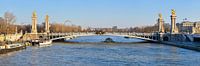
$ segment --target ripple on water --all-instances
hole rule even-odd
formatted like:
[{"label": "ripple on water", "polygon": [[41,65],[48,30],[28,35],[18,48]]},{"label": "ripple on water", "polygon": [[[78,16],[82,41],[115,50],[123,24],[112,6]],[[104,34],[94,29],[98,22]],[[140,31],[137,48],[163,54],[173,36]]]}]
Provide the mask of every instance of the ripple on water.
[{"label": "ripple on water", "polygon": [[159,44],[150,43],[132,44],[100,44],[102,43],[94,44],[72,44],[58,43],[54,43],[53,46],[40,48],[34,47],[28,47],[27,49],[19,51],[8,53],[9,54],[0,55],[0,64],[3,66],[196,66],[200,65],[200,53],[198,52],[193,51],[185,49],[175,47]]}]

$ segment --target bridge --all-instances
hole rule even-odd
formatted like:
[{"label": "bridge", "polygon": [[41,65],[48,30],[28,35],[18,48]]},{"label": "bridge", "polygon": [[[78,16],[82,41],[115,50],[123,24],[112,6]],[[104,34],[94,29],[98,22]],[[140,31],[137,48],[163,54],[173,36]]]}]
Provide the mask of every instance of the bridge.
[{"label": "bridge", "polygon": [[[127,38],[135,38],[148,41],[155,42],[170,41],[190,41],[190,42],[194,41],[194,36],[190,34],[175,34],[165,33],[161,33],[155,32],[157,33],[106,33],[101,35],[119,36],[121,36]],[[56,41],[62,41],[66,40],[71,39],[82,36],[88,36],[99,35],[94,33],[96,32],[89,32],[91,33],[85,32],[80,32],[74,33],[70,32],[72,33],[39,33],[35,34],[29,33],[23,35],[23,39],[24,41],[36,39],[43,38],[47,38],[52,40],[54,41],[58,40]]]},{"label": "bridge", "polygon": [[[24,41],[37,39],[44,38],[48,38],[54,41],[55,40],[66,40],[71,39],[82,36],[90,36],[99,35],[94,33],[96,32],[89,32],[91,33],[85,32],[87,33],[83,32],[82,33],[80,32],[76,33],[47,33],[49,34],[45,33],[40,33],[34,34],[30,33],[24,34],[23,39]],[[119,36],[125,36],[123,37],[128,36],[131,34],[129,33],[105,33],[107,34],[102,34],[104,35]]]},{"label": "bridge", "polygon": [[[96,32],[84,33],[79,32],[77,33],[48,33],[50,34],[44,33],[38,33],[36,34],[28,33],[24,35],[24,41],[35,39],[44,38],[48,38],[54,41],[62,41],[66,40],[71,39],[82,36],[90,36],[99,35],[94,33]],[[165,40],[163,41],[168,41],[170,37],[169,36],[168,34],[152,33],[106,33],[101,35],[105,35],[116,36],[121,36],[127,38],[135,38],[143,40],[156,42],[157,41],[161,41]]]}]

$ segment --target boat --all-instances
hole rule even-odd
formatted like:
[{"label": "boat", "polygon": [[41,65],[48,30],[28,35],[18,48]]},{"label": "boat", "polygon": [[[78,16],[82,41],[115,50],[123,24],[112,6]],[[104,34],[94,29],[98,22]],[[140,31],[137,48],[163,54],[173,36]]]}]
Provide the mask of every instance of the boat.
[{"label": "boat", "polygon": [[33,45],[31,46],[35,46],[39,45],[39,41],[41,40],[38,39],[33,39],[35,40],[32,40],[29,42]]},{"label": "boat", "polygon": [[39,41],[39,46],[51,46],[52,44],[52,40],[43,40]]},{"label": "boat", "polygon": [[52,41],[49,37],[45,36],[44,37],[39,39],[38,42],[39,40],[38,46],[40,47],[51,46],[52,45]]},{"label": "boat", "polygon": [[26,46],[20,43],[12,43],[10,44],[2,44],[0,47],[0,54],[2,54],[10,52],[19,50],[27,48],[26,47]]},{"label": "boat", "polygon": [[34,39],[36,40],[31,40],[32,47],[33,46],[51,46],[52,44],[52,40],[48,39]]}]

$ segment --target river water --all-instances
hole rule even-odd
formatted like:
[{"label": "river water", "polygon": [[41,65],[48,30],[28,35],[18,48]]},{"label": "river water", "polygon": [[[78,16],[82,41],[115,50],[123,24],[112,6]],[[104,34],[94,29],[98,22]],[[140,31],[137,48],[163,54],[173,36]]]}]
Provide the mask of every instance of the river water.
[{"label": "river water", "polygon": [[161,44],[151,43],[143,43],[123,44],[115,44],[97,43],[94,42],[101,42],[106,39],[104,38],[111,37],[114,41],[121,42],[140,42],[143,40],[133,39],[126,39],[122,37],[110,36],[90,36],[86,37],[79,37],[69,41],[82,42],[92,42],[88,44],[74,43],[73,44],[67,43],[53,43],[53,45],[49,47],[29,47],[26,49],[5,54],[0,55],[0,66],[199,66],[200,64],[200,52],[193,51],[185,49],[175,47]]}]

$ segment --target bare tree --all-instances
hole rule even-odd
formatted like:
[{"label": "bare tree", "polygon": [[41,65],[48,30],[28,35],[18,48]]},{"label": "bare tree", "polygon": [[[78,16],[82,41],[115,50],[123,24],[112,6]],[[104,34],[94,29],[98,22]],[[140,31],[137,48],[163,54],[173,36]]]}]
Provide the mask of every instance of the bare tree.
[{"label": "bare tree", "polygon": [[7,12],[4,13],[4,19],[5,25],[4,23],[5,27],[3,30],[3,31],[7,31],[4,33],[15,33],[14,27],[15,29],[16,25],[13,24],[16,22],[16,18],[13,13],[7,11]]},{"label": "bare tree", "polygon": [[7,12],[4,13],[4,18],[6,21],[7,22],[10,24],[12,24],[16,22],[16,18],[13,13],[7,11]]}]

